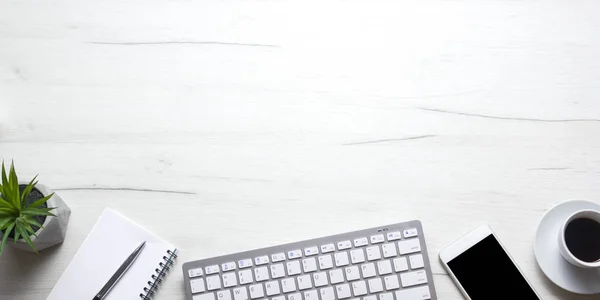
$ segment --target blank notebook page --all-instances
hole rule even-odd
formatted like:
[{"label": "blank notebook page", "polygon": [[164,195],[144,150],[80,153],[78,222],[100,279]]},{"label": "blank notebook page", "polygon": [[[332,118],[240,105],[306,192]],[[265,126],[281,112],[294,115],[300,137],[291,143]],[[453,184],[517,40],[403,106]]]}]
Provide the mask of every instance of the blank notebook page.
[{"label": "blank notebook page", "polygon": [[152,277],[168,250],[174,251],[174,247],[123,216],[108,208],[103,211],[101,216],[50,294],[47,300],[91,300],[95,296],[132,252],[145,240],[146,245],[134,263],[113,288],[105,299],[109,300],[140,299],[140,295],[145,287],[148,287],[148,281],[152,281]]}]

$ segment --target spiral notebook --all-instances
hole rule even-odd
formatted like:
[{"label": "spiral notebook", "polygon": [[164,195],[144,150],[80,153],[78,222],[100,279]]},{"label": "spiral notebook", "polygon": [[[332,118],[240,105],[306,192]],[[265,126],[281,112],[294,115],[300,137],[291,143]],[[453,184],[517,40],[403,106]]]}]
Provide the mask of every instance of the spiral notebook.
[{"label": "spiral notebook", "polygon": [[107,300],[139,299],[150,300],[154,295],[167,274],[177,256],[177,249],[125,217],[112,210],[107,208],[103,212],[96,224],[51,292],[46,300],[91,300],[105,284],[113,274],[131,253],[141,242],[146,241],[145,247],[133,264],[105,298]]}]

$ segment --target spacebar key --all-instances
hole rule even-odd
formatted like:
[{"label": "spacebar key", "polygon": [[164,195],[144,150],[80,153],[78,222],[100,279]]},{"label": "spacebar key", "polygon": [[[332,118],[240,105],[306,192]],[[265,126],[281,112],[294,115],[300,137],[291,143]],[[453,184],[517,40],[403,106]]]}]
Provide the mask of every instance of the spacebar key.
[{"label": "spacebar key", "polygon": [[396,299],[401,300],[426,300],[431,299],[430,291],[428,286],[424,286],[420,287],[401,290],[396,292]]},{"label": "spacebar key", "polygon": [[427,283],[427,275],[425,271],[421,270],[419,271],[404,273],[400,274],[402,285],[404,287],[408,287],[421,284]]}]

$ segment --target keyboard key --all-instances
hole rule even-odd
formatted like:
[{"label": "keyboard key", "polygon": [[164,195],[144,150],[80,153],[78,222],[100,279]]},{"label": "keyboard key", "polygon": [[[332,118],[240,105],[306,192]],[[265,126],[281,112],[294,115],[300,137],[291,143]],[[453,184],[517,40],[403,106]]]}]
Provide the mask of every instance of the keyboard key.
[{"label": "keyboard key", "polygon": [[225,288],[230,287],[236,286],[237,284],[237,278],[235,274],[235,272],[227,272],[229,273],[224,273],[222,276],[223,281],[223,285]]},{"label": "keyboard key", "polygon": [[286,278],[281,280],[282,290],[285,293],[291,292],[296,290],[296,283],[294,279],[295,278]]},{"label": "keyboard key", "polygon": [[206,276],[207,275],[214,274],[219,272],[220,270],[219,266],[217,265],[213,265],[211,266],[207,266],[205,269]]},{"label": "keyboard key", "polygon": [[228,271],[235,270],[236,266],[237,265],[233,262],[229,262],[221,265],[221,268],[223,272]]},{"label": "keyboard key", "polygon": [[302,261],[303,271],[306,273],[316,271],[317,269],[316,261],[314,257],[310,257],[312,258],[303,259]]},{"label": "keyboard key", "polygon": [[272,298],[270,299],[272,300],[285,300],[285,296],[276,296]]},{"label": "keyboard key", "polygon": [[261,267],[254,269],[255,280],[258,282],[265,281],[269,280],[269,273],[267,267],[265,266],[266,267]]},{"label": "keyboard key", "polygon": [[267,264],[269,263],[269,257],[265,255],[265,256],[256,257],[254,261],[256,266]]},{"label": "keyboard key", "polygon": [[336,267],[339,267],[344,266],[349,264],[348,254],[345,250],[344,252],[339,252],[334,254],[336,265]]},{"label": "keyboard key", "polygon": [[[309,247],[304,249],[304,255],[307,256],[317,255],[318,253],[318,248],[315,246],[311,247]],[[316,291],[315,292],[316,294]]]},{"label": "keyboard key", "polygon": [[250,296],[251,299],[255,299],[259,298],[264,297],[264,292],[262,284],[254,284],[256,285],[251,285],[249,286]]},{"label": "keyboard key", "polygon": [[302,257],[302,251],[298,249],[296,250],[288,251],[288,259],[296,259]]},{"label": "keyboard key", "polygon": [[190,280],[191,291],[193,293],[191,294],[203,292],[207,289],[205,289],[204,280],[201,278],[197,279],[194,279]]},{"label": "keyboard key", "polygon": [[377,234],[379,235],[374,235],[370,237],[371,242],[372,244],[383,243],[384,241],[384,235],[382,234]]},{"label": "keyboard key", "polygon": [[252,261],[253,260],[249,259],[238,260],[238,266],[240,269],[245,268],[252,267],[253,265]]},{"label": "keyboard key", "polygon": [[401,258],[397,258],[393,259],[394,268],[395,272],[399,272],[408,270],[408,266],[407,259],[406,257],[399,257]]},{"label": "keyboard key", "polygon": [[318,300],[318,292],[315,290],[308,290],[310,291],[306,291],[302,294],[304,294],[304,300]]},{"label": "keyboard key", "polygon": [[327,287],[319,290],[320,296],[321,296],[321,300],[335,300],[334,290],[333,287]]},{"label": "keyboard key", "polygon": [[397,231],[392,231],[394,232],[388,232],[386,236],[388,241],[392,241],[401,239],[401,232]]},{"label": "keyboard key", "polygon": [[369,289],[370,293],[374,293],[382,291],[383,289],[382,283],[380,278],[374,278],[369,280],[368,279]]},{"label": "keyboard key", "polygon": [[245,284],[252,283],[253,281],[252,270],[241,270],[243,271],[239,271],[238,274],[240,284]]},{"label": "keyboard key", "polygon": [[246,287],[241,287],[237,288],[234,288],[233,290],[234,300],[248,300],[248,296],[247,292]]},{"label": "keyboard key", "polygon": [[319,272],[321,273],[317,273],[313,274],[313,279],[315,287],[319,287],[323,286],[328,285],[328,283],[327,274],[324,272]]},{"label": "keyboard key", "polygon": [[353,283],[352,282],[352,287],[353,293],[355,297],[361,296],[367,294],[367,290],[365,281],[358,281]]},{"label": "keyboard key", "polygon": [[401,273],[400,276],[402,284],[402,287],[408,287],[421,284],[427,283],[427,279],[426,272],[423,270],[419,270],[421,271],[417,271],[405,273]]},{"label": "keyboard key", "polygon": [[302,300],[302,298],[301,293],[295,293],[288,295],[288,300]]},{"label": "keyboard key", "polygon": [[300,262],[298,261],[290,261],[286,263],[288,275],[290,276],[300,274],[301,272]]},{"label": "keyboard key", "polygon": [[281,278],[285,276],[285,272],[284,267],[282,263],[278,263],[280,264],[274,264],[270,266],[271,271],[271,275],[273,279]]},{"label": "keyboard key", "polygon": [[283,261],[286,259],[285,253],[276,253],[271,255],[271,260],[273,263]]},{"label": "keyboard key", "polygon": [[196,269],[192,269],[188,270],[188,274],[190,278],[193,278],[203,276],[203,269],[201,268],[194,268]]},{"label": "keyboard key", "polygon": [[350,251],[350,256],[352,264],[360,263],[365,261],[365,258],[363,249],[355,249]]},{"label": "keyboard key", "polygon": [[335,251],[335,247],[334,244],[326,244],[321,246],[321,253],[325,254],[326,253],[334,252]]},{"label": "keyboard key", "polygon": [[408,229],[403,231],[405,239],[406,238],[414,237],[418,235],[418,232],[416,228],[411,228],[413,229]]},{"label": "keyboard key", "polygon": [[343,299],[350,298],[351,296],[350,288],[349,284],[341,284],[336,286],[337,299]]},{"label": "keyboard key", "polygon": [[366,248],[367,258],[369,261],[381,259],[381,254],[379,248],[379,246],[371,246],[373,247],[368,247]]},{"label": "keyboard key", "polygon": [[409,258],[411,269],[417,269],[422,268],[424,267],[424,263],[422,254],[416,254],[418,255],[413,255],[409,257]]},{"label": "keyboard key", "polygon": [[351,241],[347,240],[346,241],[342,241],[337,243],[338,249],[339,250],[343,250],[348,249],[352,247]]},{"label": "keyboard key", "polygon": [[217,294],[217,300],[232,300],[231,293],[231,291],[229,290],[224,290],[222,291],[218,291]]},{"label": "keyboard key", "polygon": [[360,238],[354,239],[354,245],[355,247],[359,247],[363,246],[368,245],[368,239],[365,237]]},{"label": "keyboard key", "polygon": [[390,290],[397,289],[400,287],[399,282],[397,275],[389,275],[391,276],[386,276],[384,279],[386,290]]},{"label": "keyboard key", "polygon": [[376,276],[376,274],[375,267],[373,263],[369,263],[361,265],[361,269],[363,278],[367,278]]},{"label": "keyboard key", "polygon": [[394,243],[386,243],[388,244],[383,244],[382,247],[383,257],[386,258],[398,256],[397,255],[396,247]]},{"label": "keyboard key", "polygon": [[392,268],[390,260],[384,260],[382,261],[378,261],[377,264],[379,275],[384,275],[391,274],[392,272]]},{"label": "keyboard key", "polygon": [[344,278],[342,269],[337,269],[329,271],[329,275],[331,284],[335,284],[340,283],[344,281]]},{"label": "keyboard key", "polygon": [[297,277],[298,287],[299,290],[305,290],[311,288],[312,288],[312,282],[310,276],[311,275],[303,275]]},{"label": "keyboard key", "polygon": [[324,270],[329,269],[333,267],[333,263],[331,255],[324,255],[318,257],[319,262],[319,266],[321,270]]},{"label": "keyboard key", "polygon": [[426,300],[431,299],[430,291],[428,286],[422,286],[416,288],[406,289],[398,291],[395,292],[396,296],[396,299],[409,300]]},{"label": "keyboard key", "polygon": [[268,296],[272,296],[278,294],[280,294],[280,290],[279,283],[278,281],[270,281],[266,283],[265,284],[265,288],[267,297]]},{"label": "keyboard key", "polygon": [[194,295],[192,300],[215,300],[215,296],[214,293],[205,293],[207,294]]},{"label": "keyboard key", "polygon": [[217,290],[221,288],[221,279],[219,275],[213,275],[215,276],[210,276],[206,278],[206,285],[208,290],[210,291]]},{"label": "keyboard key", "polygon": [[[394,300],[394,297],[392,293],[384,293],[379,295],[379,300]],[[405,300],[401,298],[400,298],[399,300]]]},{"label": "keyboard key", "polygon": [[360,279],[359,269],[358,266],[353,266],[345,268],[346,278],[347,281],[352,281]]},{"label": "keyboard key", "polygon": [[[363,297],[363,300],[377,300],[377,297],[374,295],[371,295]],[[392,298],[391,300],[393,300]]]},{"label": "keyboard key", "polygon": [[416,239],[411,239],[398,242],[398,246],[400,254],[403,255],[418,252],[422,251],[421,250],[419,239],[414,238]]}]

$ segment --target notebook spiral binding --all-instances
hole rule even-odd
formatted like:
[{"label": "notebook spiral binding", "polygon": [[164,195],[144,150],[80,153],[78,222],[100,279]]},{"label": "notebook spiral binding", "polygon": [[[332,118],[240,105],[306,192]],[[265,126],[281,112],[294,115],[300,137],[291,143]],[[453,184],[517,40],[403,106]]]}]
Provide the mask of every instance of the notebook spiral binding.
[{"label": "notebook spiral binding", "polygon": [[155,294],[163,281],[164,277],[168,274],[171,268],[177,259],[178,255],[178,250],[176,249],[172,251],[170,250],[167,251],[167,255],[163,256],[163,262],[159,262],[159,268],[155,268],[155,274],[150,277],[153,279],[147,282],[148,287],[144,287],[143,292],[139,295],[141,299],[146,300],[152,300],[152,298]]}]

